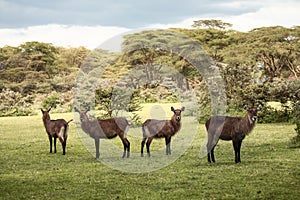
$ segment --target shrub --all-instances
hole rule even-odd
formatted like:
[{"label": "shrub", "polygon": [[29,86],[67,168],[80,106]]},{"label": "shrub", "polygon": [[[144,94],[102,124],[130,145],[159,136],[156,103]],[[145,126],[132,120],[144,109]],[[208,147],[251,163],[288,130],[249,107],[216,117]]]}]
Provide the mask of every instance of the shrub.
[{"label": "shrub", "polygon": [[5,89],[5,85],[1,82],[0,83],[0,92],[1,92]]},{"label": "shrub", "polygon": [[259,113],[259,117],[258,122],[261,123],[275,123],[290,122],[292,117],[292,109],[288,106],[282,106],[282,108],[281,109],[277,109],[267,105],[263,107],[263,108]]},{"label": "shrub", "polygon": [[296,136],[292,138],[292,144],[299,144],[300,146],[300,101],[297,101],[292,103],[293,107],[293,124],[294,122],[296,126],[295,130],[297,134]]},{"label": "shrub", "polygon": [[34,93],[35,89],[37,88],[35,84],[27,81],[26,81],[22,83],[23,87],[22,88],[22,94],[25,95],[29,95],[30,93]]},{"label": "shrub", "polygon": [[57,104],[59,104],[59,98],[57,96],[53,95],[48,97],[42,101],[41,105],[43,109],[47,109],[52,106],[52,107],[56,108]]},{"label": "shrub", "polygon": [[0,117],[5,116],[24,116],[33,114],[33,111],[31,107],[32,103],[32,97],[30,96],[22,96],[21,93],[12,91],[13,90],[5,89],[0,93]]},{"label": "shrub", "polygon": [[133,115],[132,115],[130,120],[131,126],[132,127],[141,127],[143,122],[142,123],[141,118],[137,113],[133,113]]}]

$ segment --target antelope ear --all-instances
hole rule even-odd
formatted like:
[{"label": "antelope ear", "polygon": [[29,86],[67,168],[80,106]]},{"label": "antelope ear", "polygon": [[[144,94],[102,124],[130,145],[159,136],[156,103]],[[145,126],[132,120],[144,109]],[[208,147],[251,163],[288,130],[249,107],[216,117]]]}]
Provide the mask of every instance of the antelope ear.
[{"label": "antelope ear", "polygon": [[249,109],[247,104],[245,104],[243,108],[246,110],[248,110]]},{"label": "antelope ear", "polygon": [[257,110],[261,110],[263,107],[260,103],[257,108]]},{"label": "antelope ear", "polygon": [[181,110],[181,112],[185,110],[185,107],[182,107]]},{"label": "antelope ear", "polygon": [[50,106],[50,107],[47,111],[47,113],[48,111],[49,113],[52,108],[52,106]]},{"label": "antelope ear", "polygon": [[77,107],[74,107],[74,111],[79,113],[79,109],[78,111]]},{"label": "antelope ear", "polygon": [[42,113],[44,113],[43,109],[42,108],[40,109]]},{"label": "antelope ear", "polygon": [[85,112],[91,111],[90,110],[90,106],[87,106],[87,108]]},{"label": "antelope ear", "polygon": [[171,107],[171,111],[173,111],[174,113],[175,110],[173,106]]}]

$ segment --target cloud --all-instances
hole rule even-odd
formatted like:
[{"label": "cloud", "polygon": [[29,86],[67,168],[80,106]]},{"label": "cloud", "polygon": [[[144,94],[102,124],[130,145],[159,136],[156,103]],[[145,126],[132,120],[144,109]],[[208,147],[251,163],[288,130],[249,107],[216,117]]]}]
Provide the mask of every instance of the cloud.
[{"label": "cloud", "polygon": [[[268,1],[264,1],[259,3],[251,2],[234,1],[232,2],[226,2],[217,5],[225,10],[225,8],[230,10],[232,8],[239,9],[239,8],[243,9],[247,5],[253,8],[253,12],[248,12],[236,15],[237,14],[221,15],[216,14],[212,16],[196,16],[185,19],[176,23],[171,23],[165,24],[159,23],[151,24],[146,27],[151,28],[169,28],[173,27],[184,28],[190,28],[195,20],[210,19],[218,19],[233,24],[232,29],[246,32],[256,28],[267,26],[283,26],[289,28],[298,25],[299,27],[300,12],[298,11],[300,7],[300,2],[288,0],[284,2],[280,1],[274,1],[271,3]],[[254,9],[255,7],[259,7],[259,9]]]},{"label": "cloud", "polygon": [[178,22],[190,17],[204,17],[226,15],[238,15],[244,13],[252,12],[260,8],[257,4],[253,4],[250,0],[243,1],[221,0],[209,1],[211,0],[189,0],[185,1],[179,0],[174,0],[170,1],[164,0],[153,0],[149,1],[135,0],[100,1],[96,0],[87,1],[79,0],[75,1],[69,0],[35,1],[37,0],[0,0],[0,28],[16,28],[48,24],[61,24],[87,26],[115,26],[131,28],[138,28],[146,26],[150,24],[160,23],[165,24]]},{"label": "cloud", "polygon": [[227,21],[233,24],[233,29],[243,31],[248,31],[254,29],[252,28],[257,28],[267,26],[283,26],[289,28],[298,25],[299,27],[300,12],[299,14],[300,2],[298,1],[293,1],[292,4],[288,0],[284,2],[281,1],[263,5],[260,9],[255,12],[247,13],[236,16],[227,16],[222,19],[225,21]]},{"label": "cloud", "polygon": [[21,0],[0,0],[0,47],[7,45],[16,46],[27,41],[36,41],[52,43],[56,46],[74,47],[83,46],[93,49],[108,39],[121,33],[140,28],[168,28],[172,27],[191,28],[193,21],[201,19],[219,19],[233,24],[233,29],[241,31],[248,31],[254,28],[265,26],[274,26],[279,25],[287,27],[291,27],[295,25],[299,25],[300,12],[297,10],[300,6],[300,2],[296,0],[267,0],[263,1],[253,0],[217,0],[213,1],[207,0],[190,0],[186,1],[178,0],[169,1],[163,0],[156,0],[148,1],[134,0],[100,1],[96,0],[86,1],[59,0],[47,1]]},{"label": "cloud", "polygon": [[51,25],[35,26],[26,28],[12,29],[0,29],[0,38],[3,38],[0,41],[0,46],[10,45],[11,46],[17,46],[25,42],[30,41],[37,41],[42,42],[51,43],[56,46],[75,47],[84,46],[90,49],[93,49],[97,47],[102,43],[108,39],[114,36],[127,31],[130,29],[118,27],[89,26],[69,26],[65,25],[49,24]]}]

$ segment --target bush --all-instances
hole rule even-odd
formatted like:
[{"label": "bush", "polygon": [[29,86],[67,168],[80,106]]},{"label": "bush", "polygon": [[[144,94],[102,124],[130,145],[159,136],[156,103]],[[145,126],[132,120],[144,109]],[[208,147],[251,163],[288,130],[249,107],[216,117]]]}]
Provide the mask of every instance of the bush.
[{"label": "bush", "polygon": [[12,91],[13,90],[5,89],[0,93],[0,117],[5,116],[25,116],[33,114],[33,111],[31,107],[32,103],[32,97],[30,96],[22,96],[21,93]]},{"label": "bush", "polygon": [[48,97],[42,101],[41,105],[43,109],[47,109],[51,107],[51,106],[55,108],[56,108],[57,104],[59,104],[59,100],[58,102],[59,98],[56,96],[53,95]]},{"label": "bush", "polygon": [[277,109],[267,105],[263,107],[263,108],[259,113],[259,117],[258,122],[261,123],[275,123],[290,122],[292,118],[292,109],[288,106],[282,106],[282,108],[281,109]]},{"label": "bush", "polygon": [[142,123],[141,118],[137,113],[133,113],[133,115],[130,120],[131,126],[132,127],[141,127],[143,122]]},{"label": "bush", "polygon": [[4,84],[0,82],[0,92],[1,92],[5,89],[5,85]]},{"label": "bush", "polygon": [[22,90],[22,94],[25,95],[29,95],[30,93],[34,93],[34,92],[36,89],[37,88],[35,84],[30,82],[25,81],[25,82],[22,83],[23,87]]},{"label": "bush", "polygon": [[297,101],[292,103],[293,107],[293,124],[294,122],[296,126],[295,130],[297,134],[296,136],[292,138],[292,144],[300,144],[300,101]]}]

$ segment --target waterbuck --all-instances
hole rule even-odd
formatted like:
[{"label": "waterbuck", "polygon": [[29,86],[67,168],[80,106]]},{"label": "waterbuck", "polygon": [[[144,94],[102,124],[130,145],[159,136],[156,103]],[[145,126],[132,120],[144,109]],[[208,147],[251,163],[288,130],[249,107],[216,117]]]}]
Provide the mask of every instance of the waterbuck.
[{"label": "waterbuck", "polygon": [[129,124],[126,118],[122,117],[99,120],[101,119],[91,120],[90,121],[87,115],[87,112],[90,111],[90,107],[83,111],[79,110],[75,107],[74,110],[79,113],[80,117],[81,126],[82,130],[86,133],[92,138],[93,138],[95,142],[96,154],[96,158],[97,160],[100,156],[99,145],[100,147],[100,139],[111,139],[117,137],[115,136],[119,136],[123,144],[124,150],[123,155],[123,159],[126,155],[126,151],[127,153],[127,157],[130,157],[130,143],[126,137],[129,128]]},{"label": "waterbuck", "polygon": [[150,145],[154,137],[155,138],[165,138],[166,150],[166,154],[169,155],[171,154],[170,144],[171,142],[171,137],[177,133],[180,130],[181,126],[181,112],[184,111],[184,107],[175,110],[172,106],[171,110],[174,114],[171,118],[171,120],[165,120],[147,119],[142,125],[143,139],[141,145],[141,155],[143,158],[143,151],[145,143],[146,143],[147,153],[150,158]]},{"label": "waterbuck", "polygon": [[58,137],[60,141],[61,142],[63,151],[63,155],[65,155],[66,149],[66,145],[68,134],[67,135],[68,128],[68,124],[73,120],[71,120],[67,122],[63,119],[61,119],[51,120],[50,117],[49,113],[52,107],[48,108],[50,109],[44,111],[44,110],[41,109],[43,117],[42,115],[44,126],[48,135],[49,140],[50,144],[50,153],[52,153],[52,136],[54,139],[54,153],[56,153],[56,141]]},{"label": "waterbuck", "polygon": [[246,104],[243,109],[247,110],[247,114],[243,117],[216,116],[211,117],[205,124],[207,132],[207,136],[208,140],[207,145],[208,158],[208,162],[215,162],[214,149],[219,139],[224,140],[232,140],[234,150],[235,154],[235,163],[241,163],[240,154],[241,145],[243,140],[253,129],[256,123],[257,119],[257,112],[263,107],[260,105],[256,108],[249,108]]}]

